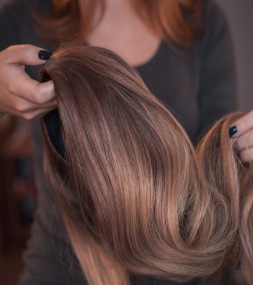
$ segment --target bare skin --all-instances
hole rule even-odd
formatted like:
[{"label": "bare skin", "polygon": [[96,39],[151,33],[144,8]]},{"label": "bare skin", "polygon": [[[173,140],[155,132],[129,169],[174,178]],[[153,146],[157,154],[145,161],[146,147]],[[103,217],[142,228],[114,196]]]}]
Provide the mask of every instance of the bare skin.
[{"label": "bare skin", "polygon": [[[122,57],[130,64],[134,66],[140,65],[150,60],[156,52],[160,44],[160,38],[152,31],[147,26],[134,11],[129,0],[107,0],[106,10],[102,20],[99,23],[93,31],[88,41],[91,45],[103,47],[118,53]],[[80,0],[80,5],[82,1]]]},{"label": "bare skin", "polygon": [[0,52],[0,84],[1,88],[0,97],[0,117],[5,113],[22,117],[26,119],[31,119],[39,117],[56,107],[56,101],[54,97],[53,83],[51,82],[41,84],[37,81],[30,78],[27,73],[24,72],[25,65],[39,65],[44,63],[44,61],[38,58],[38,53],[40,48],[30,45],[19,45],[15,46],[12,46]]},{"label": "bare skin", "polygon": [[237,133],[232,137],[237,139],[236,140],[236,144],[235,142],[236,147],[240,154],[240,159],[245,162],[248,162],[253,161],[253,111],[251,111],[241,118],[234,123],[233,125],[237,127]]}]

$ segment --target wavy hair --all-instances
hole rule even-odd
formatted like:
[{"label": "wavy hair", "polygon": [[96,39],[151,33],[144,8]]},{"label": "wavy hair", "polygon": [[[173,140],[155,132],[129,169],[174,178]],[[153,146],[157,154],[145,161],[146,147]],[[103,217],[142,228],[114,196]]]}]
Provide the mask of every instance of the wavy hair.
[{"label": "wavy hair", "polygon": [[[189,45],[193,42],[195,38],[202,34],[204,30],[203,15],[203,4],[201,0],[161,0],[157,1],[149,0],[129,0],[137,14],[162,40],[169,40],[177,44],[185,46]],[[106,0],[51,0],[51,14],[41,12],[36,9],[36,0],[33,9],[35,18],[39,28],[38,30],[41,36],[49,41],[53,46],[57,47],[62,43],[77,34],[81,34],[81,40],[86,41],[93,29],[98,23],[102,17],[106,7]],[[95,17],[97,12],[100,17]]]},{"label": "wavy hair", "polygon": [[52,185],[53,193],[65,223],[74,250],[89,285],[129,285],[129,274],[152,276],[179,281],[185,281],[198,277],[205,277],[225,266],[241,266],[245,279],[251,285],[252,277],[252,232],[252,212],[253,196],[250,164],[242,165],[233,150],[233,140],[228,139],[228,128],[236,115],[229,116],[218,122],[203,139],[195,150],[186,133],[166,107],[151,94],[136,71],[115,54],[102,48],[78,46],[59,49],[44,66],[44,72],[54,81],[56,97],[58,101],[59,132],[54,138],[55,127],[51,131],[50,118],[45,120],[44,129],[46,147],[45,162],[45,171]]}]

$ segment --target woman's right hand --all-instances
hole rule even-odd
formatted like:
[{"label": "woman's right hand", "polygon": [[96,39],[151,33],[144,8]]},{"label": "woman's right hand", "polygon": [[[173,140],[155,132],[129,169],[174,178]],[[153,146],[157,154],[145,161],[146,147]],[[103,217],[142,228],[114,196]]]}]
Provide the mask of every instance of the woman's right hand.
[{"label": "woman's right hand", "polygon": [[47,113],[52,109],[56,108],[57,104],[55,99],[53,82],[49,81],[45,83],[40,83],[37,81],[32,79],[25,71],[25,65],[40,65],[44,63],[46,59],[40,59],[38,55],[41,50],[41,48],[30,45],[17,45],[15,46],[11,46],[0,53],[0,116],[6,113],[24,118],[29,120],[40,117]]}]

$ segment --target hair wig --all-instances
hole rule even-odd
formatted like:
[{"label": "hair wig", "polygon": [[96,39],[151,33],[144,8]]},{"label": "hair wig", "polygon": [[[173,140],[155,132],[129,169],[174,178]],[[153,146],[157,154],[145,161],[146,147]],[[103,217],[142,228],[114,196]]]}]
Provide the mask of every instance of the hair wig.
[{"label": "hair wig", "polygon": [[184,130],[164,105],[151,94],[136,71],[115,54],[102,48],[77,46],[59,49],[44,66],[44,75],[48,74],[54,83],[59,108],[44,119],[44,130],[46,146],[45,169],[52,186],[54,196],[64,220],[73,247],[85,275],[90,285],[129,284],[128,274],[152,276],[179,281],[185,281],[197,277],[205,277],[225,266],[241,265],[246,280],[252,281],[252,220],[252,211],[253,197],[250,165],[242,165],[233,150],[233,140],[229,140],[228,128],[236,115],[229,116],[218,122],[203,139],[195,150]]}]

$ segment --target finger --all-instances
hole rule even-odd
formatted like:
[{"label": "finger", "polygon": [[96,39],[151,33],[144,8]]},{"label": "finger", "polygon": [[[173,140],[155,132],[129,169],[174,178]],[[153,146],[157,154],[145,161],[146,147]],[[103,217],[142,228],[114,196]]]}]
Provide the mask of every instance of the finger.
[{"label": "finger", "polygon": [[29,120],[38,119],[43,117],[48,113],[54,109],[56,108],[51,109],[53,108],[45,108],[38,110],[34,111],[24,114],[24,116],[22,116],[24,119]]},{"label": "finger", "polygon": [[49,104],[47,104],[42,107],[40,105],[39,109],[38,106],[35,105],[27,106],[27,102],[25,105],[25,109],[21,109],[23,108],[19,106],[16,110],[12,111],[12,115],[21,117],[25,119],[29,120],[44,116],[44,115],[53,110],[57,108],[57,103],[55,99]]},{"label": "finger", "polygon": [[20,97],[14,96],[16,98],[12,99],[12,104],[7,105],[3,108],[2,109],[2,113],[8,113],[13,115],[18,116],[24,117],[26,113],[28,113],[37,110],[44,109],[48,109],[48,108],[52,109],[57,108],[58,104],[56,98],[54,98],[51,100],[43,104],[39,104],[28,101],[27,100]]},{"label": "finger", "polygon": [[244,162],[249,162],[253,161],[253,148],[249,148],[242,150],[240,153],[240,160]]},{"label": "finger", "polygon": [[235,146],[237,150],[241,151],[247,148],[253,147],[253,129],[252,129],[248,131],[242,135],[236,138]]},{"label": "finger", "polygon": [[40,104],[45,104],[48,102],[49,102],[56,98],[55,97],[54,86],[53,81],[50,80],[50,81],[44,83],[40,83],[37,81],[33,80],[34,88],[34,90],[28,95],[30,95],[29,98],[33,102]]},{"label": "finger", "polygon": [[[11,46],[2,52],[3,53],[6,60],[6,63],[15,64],[35,65],[39,65],[49,59],[52,53],[48,52],[39,47],[31,45],[14,45],[16,46]],[[43,56],[43,53],[45,54],[42,58],[41,53]],[[48,54],[46,57],[46,51]],[[42,50],[45,52],[41,52]]]},{"label": "finger", "polygon": [[52,110],[57,108],[58,106],[57,101],[54,97],[54,99],[42,105],[34,104],[32,104],[29,106],[26,101],[25,106],[25,110],[21,113],[27,113],[31,112],[38,111],[42,110],[43,113],[45,110]]},{"label": "finger", "polygon": [[251,129],[253,128],[253,109],[252,111],[248,113],[236,121],[234,123],[232,127],[231,125],[230,132],[230,136],[237,137],[245,133]]},{"label": "finger", "polygon": [[29,75],[25,73],[22,69],[16,69],[15,72],[15,84],[11,84],[9,88],[10,92],[15,95],[19,96],[19,97],[36,104],[44,104],[50,101],[55,98],[54,87],[54,85],[52,81],[44,82],[46,83],[41,83],[29,77]]},{"label": "finger", "polygon": [[26,113],[28,113],[36,111],[41,109],[42,111],[48,109],[53,109],[57,108],[57,101],[55,98],[48,102],[44,104],[35,104],[27,101],[21,98],[18,99],[20,100],[16,100],[14,108],[14,113],[12,112],[13,114],[24,117]]}]

